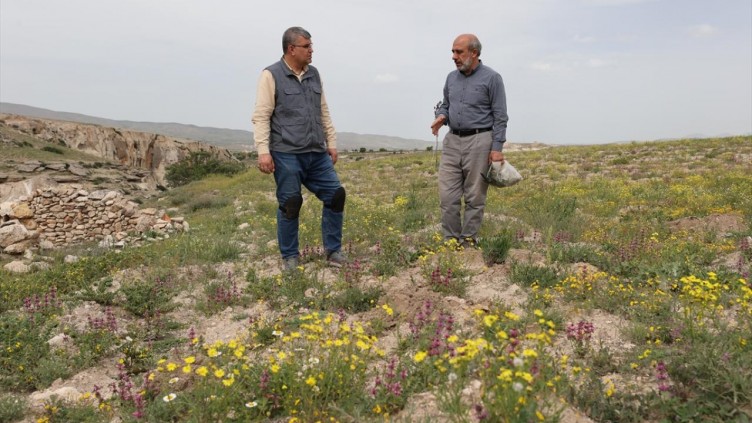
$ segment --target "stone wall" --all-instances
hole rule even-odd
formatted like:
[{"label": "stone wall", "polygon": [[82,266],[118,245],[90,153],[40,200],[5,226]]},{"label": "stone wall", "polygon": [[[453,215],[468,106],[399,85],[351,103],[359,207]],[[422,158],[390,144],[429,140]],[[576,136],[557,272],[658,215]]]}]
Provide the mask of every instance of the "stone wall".
[{"label": "stone wall", "polygon": [[139,209],[138,204],[128,200],[116,191],[102,190],[90,192],[77,187],[63,186],[38,189],[33,194],[15,201],[0,204],[0,251],[9,254],[22,254],[27,250],[34,247],[49,249],[92,241],[100,241],[110,246],[123,246],[130,236],[151,231],[160,234],[188,230],[188,223],[179,217],[171,218],[164,212],[151,208]]}]

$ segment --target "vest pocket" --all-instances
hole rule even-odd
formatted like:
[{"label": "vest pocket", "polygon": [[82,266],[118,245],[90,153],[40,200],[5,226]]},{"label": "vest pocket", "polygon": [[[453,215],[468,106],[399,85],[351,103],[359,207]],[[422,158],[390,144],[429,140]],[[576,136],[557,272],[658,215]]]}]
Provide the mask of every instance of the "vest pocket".
[{"label": "vest pocket", "polygon": [[284,90],[285,98],[280,102],[280,106],[287,109],[299,109],[305,107],[305,97],[302,90],[297,87],[285,87]]}]

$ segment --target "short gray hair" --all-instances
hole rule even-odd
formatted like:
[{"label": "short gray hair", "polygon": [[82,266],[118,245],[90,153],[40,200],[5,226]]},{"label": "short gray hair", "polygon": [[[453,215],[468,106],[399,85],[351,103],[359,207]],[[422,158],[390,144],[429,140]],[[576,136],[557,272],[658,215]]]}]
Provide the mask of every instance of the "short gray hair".
[{"label": "short gray hair", "polygon": [[473,50],[477,50],[479,58],[481,54],[482,47],[481,43],[477,37],[473,35],[473,36],[470,37],[470,41],[468,45],[469,49]]},{"label": "short gray hair", "polygon": [[311,34],[306,30],[301,27],[290,27],[284,32],[282,41],[283,53],[286,53],[289,45],[293,45],[299,36],[301,36],[308,40],[312,39],[311,38]]}]

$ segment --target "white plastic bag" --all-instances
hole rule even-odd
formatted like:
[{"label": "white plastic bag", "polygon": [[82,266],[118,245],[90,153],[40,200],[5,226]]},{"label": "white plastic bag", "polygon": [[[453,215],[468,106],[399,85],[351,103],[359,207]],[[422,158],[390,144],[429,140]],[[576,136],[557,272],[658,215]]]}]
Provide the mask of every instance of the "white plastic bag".
[{"label": "white plastic bag", "polygon": [[498,162],[492,162],[486,173],[482,175],[485,181],[490,185],[498,187],[504,187],[511,186],[519,182],[523,179],[520,173],[506,160],[502,163]]}]

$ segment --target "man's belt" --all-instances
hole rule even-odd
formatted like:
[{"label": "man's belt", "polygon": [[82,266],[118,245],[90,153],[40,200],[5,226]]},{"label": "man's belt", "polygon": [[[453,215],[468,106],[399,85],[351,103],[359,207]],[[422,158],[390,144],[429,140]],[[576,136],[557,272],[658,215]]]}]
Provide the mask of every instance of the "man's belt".
[{"label": "man's belt", "polygon": [[455,135],[457,135],[461,137],[464,137],[481,133],[489,131],[490,131],[494,128],[481,128],[477,129],[471,129],[465,130],[455,129],[451,129],[451,133]]}]

